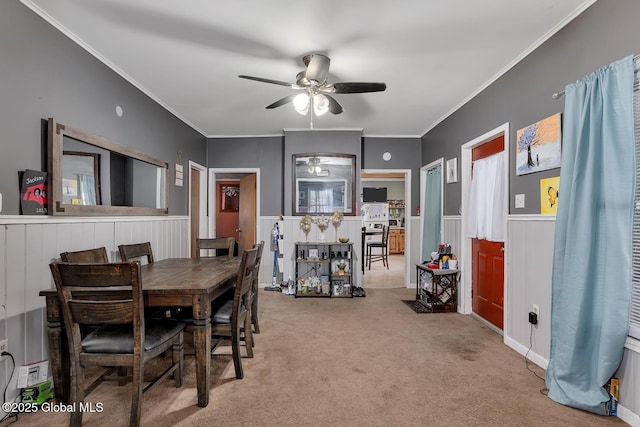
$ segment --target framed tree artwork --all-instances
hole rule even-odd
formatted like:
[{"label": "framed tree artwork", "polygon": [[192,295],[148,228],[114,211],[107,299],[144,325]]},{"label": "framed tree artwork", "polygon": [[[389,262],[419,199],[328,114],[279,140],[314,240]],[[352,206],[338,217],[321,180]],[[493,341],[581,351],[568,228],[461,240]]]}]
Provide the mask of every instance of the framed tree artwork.
[{"label": "framed tree artwork", "polygon": [[561,116],[559,112],[554,115],[532,124],[517,131],[516,134],[517,147],[516,154],[516,175],[522,175],[561,167]]}]

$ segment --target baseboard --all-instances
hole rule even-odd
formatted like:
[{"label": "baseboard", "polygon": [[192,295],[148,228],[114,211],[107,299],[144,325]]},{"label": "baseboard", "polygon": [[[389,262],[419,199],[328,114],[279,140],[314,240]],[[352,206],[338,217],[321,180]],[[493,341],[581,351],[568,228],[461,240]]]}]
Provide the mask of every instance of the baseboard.
[{"label": "baseboard", "polygon": [[534,363],[543,369],[547,369],[549,361],[545,358],[536,353],[513,339],[509,337],[504,337],[504,344],[511,348],[520,354],[524,356],[526,355],[527,359]]},{"label": "baseboard", "polygon": [[640,415],[636,414],[630,410],[619,404],[617,410],[617,417],[628,424],[635,427],[640,427]]}]

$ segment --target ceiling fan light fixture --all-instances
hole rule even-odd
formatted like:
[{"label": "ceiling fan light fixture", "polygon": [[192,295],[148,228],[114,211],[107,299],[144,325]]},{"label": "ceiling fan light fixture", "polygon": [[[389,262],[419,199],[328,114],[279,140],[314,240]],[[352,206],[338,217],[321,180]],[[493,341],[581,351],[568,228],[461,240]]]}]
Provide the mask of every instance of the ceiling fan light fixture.
[{"label": "ceiling fan light fixture", "polygon": [[313,98],[313,103],[314,113],[318,116],[325,114],[329,109],[329,99],[325,95],[321,94],[316,94]]},{"label": "ceiling fan light fixture", "polygon": [[306,115],[309,110],[310,104],[310,100],[309,96],[305,93],[301,93],[293,98],[293,105],[295,110],[302,115]]}]

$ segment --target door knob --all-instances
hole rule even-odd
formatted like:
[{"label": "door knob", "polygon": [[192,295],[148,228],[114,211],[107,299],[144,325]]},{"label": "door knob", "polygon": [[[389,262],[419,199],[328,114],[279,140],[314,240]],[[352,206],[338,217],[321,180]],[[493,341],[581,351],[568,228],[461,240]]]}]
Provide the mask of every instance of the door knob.
[{"label": "door knob", "polygon": [[503,247],[501,247],[500,250],[501,252],[505,252],[505,248]]},{"label": "door knob", "polygon": [[236,232],[241,232],[242,231],[239,227],[238,229],[237,227]]}]

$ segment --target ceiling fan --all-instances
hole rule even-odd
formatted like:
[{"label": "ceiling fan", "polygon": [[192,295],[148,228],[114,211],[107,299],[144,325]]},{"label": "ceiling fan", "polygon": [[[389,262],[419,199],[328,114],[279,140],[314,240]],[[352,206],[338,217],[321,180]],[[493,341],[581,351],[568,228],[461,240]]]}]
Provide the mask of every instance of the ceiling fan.
[{"label": "ceiling fan", "polygon": [[273,109],[292,102],[296,111],[304,115],[311,110],[312,114],[321,115],[329,111],[334,114],[339,114],[343,112],[343,108],[332,95],[374,92],[385,91],[386,83],[366,82],[346,82],[328,83],[327,78],[331,59],[324,55],[316,53],[305,55],[302,60],[307,68],[297,74],[295,83],[289,83],[281,81],[245,75],[239,75],[240,78],[284,86],[303,92],[289,95],[274,102],[266,107],[266,109]]}]

